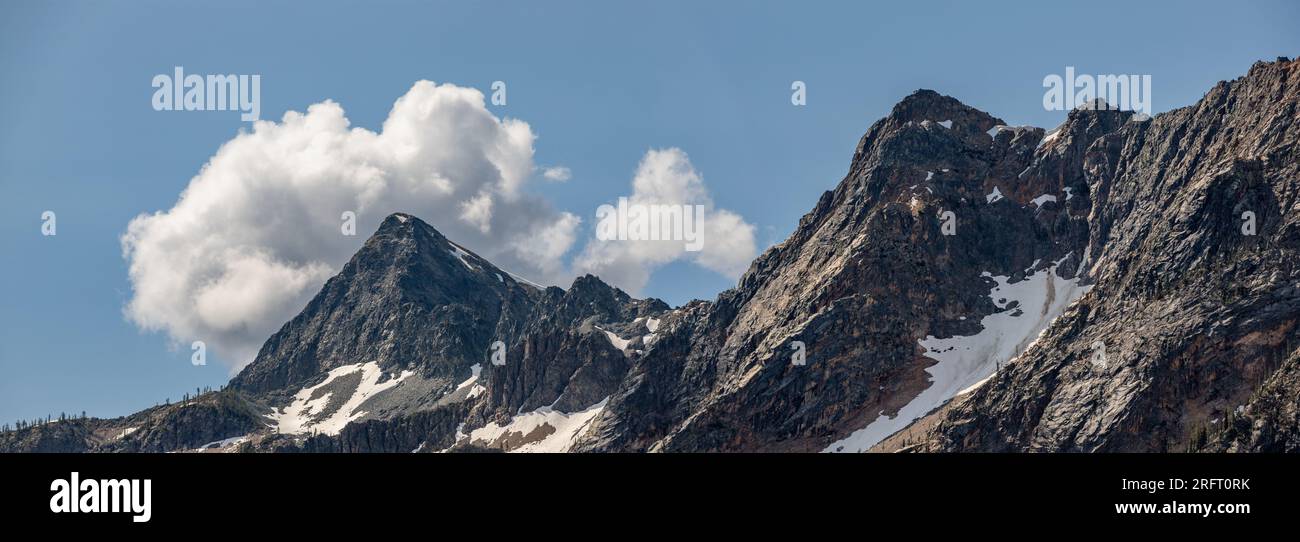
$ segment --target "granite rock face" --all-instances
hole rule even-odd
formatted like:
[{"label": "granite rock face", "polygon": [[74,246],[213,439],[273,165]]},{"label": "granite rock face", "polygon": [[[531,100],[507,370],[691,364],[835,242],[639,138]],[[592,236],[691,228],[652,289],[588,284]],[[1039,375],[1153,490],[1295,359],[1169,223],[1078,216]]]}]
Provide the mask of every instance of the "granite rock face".
[{"label": "granite rock face", "polygon": [[253,362],[232,379],[229,387],[251,394],[275,395],[295,391],[336,367],[361,362],[373,362],[386,371],[413,369],[422,377],[447,383],[468,375],[470,365],[482,360],[493,338],[515,335],[526,325],[541,290],[518,280],[476,255],[452,243],[424,222],[407,214],[391,214],[338,275],[330,279],[306,308],[266,342]]},{"label": "granite rock face", "polygon": [[[939,411],[917,449],[933,451],[1158,451],[1196,449],[1195,435],[1221,428],[1225,417],[1242,405],[1265,430],[1238,434],[1235,449],[1293,449],[1295,380],[1278,368],[1297,351],[1300,310],[1300,191],[1297,62],[1258,63],[1244,78],[1216,85],[1198,104],[1145,120],[1113,109],[1077,110],[1050,137],[1033,128],[995,128],[1001,121],[928,90],[911,95],[866,133],[845,179],[806,216],[790,239],[759,257],[734,291],[676,311],[657,347],[631,367],[628,378],[576,447],[581,450],[814,450],[900,411],[937,380],[920,371],[935,367],[936,352],[917,351],[918,339],[977,335],[986,317],[1006,311],[1034,312],[1035,306],[1002,305],[984,273],[1019,281],[1053,263],[1046,282],[1075,280],[1083,294],[973,390],[932,405]],[[790,343],[805,343],[809,362],[801,366],[789,362]],[[935,211],[955,213],[955,235],[943,235]]]},{"label": "granite rock face", "polygon": [[[658,346],[633,367],[628,379],[580,444],[582,450],[743,451],[815,451],[883,416],[891,416],[926,387],[926,368],[934,363],[918,346],[918,337],[976,334],[980,317],[1001,311],[987,294],[993,283],[983,272],[1020,278],[1033,271],[1073,276],[1086,232],[1086,214],[1072,213],[1055,204],[1033,205],[1029,200],[1077,179],[1020,175],[1041,165],[1034,161],[1043,130],[1007,128],[1002,121],[945,96],[923,89],[906,98],[862,137],[846,178],[803,218],[793,236],[760,256],[734,289],[723,293],[716,302],[691,305],[676,312]],[[1099,112],[1076,128],[1081,135],[1114,122],[1117,112]],[[800,342],[807,358],[802,366],[791,359]],[[1059,262],[1055,270],[1046,270],[1044,262]]]},{"label": "granite rock face", "polygon": [[416,216],[393,214],[307,306],[267,341],[255,359],[221,391],[113,420],[68,420],[0,434],[0,451],[478,452],[491,451],[858,451],[899,448],[885,439],[906,432],[908,451],[1298,451],[1300,435],[1300,62],[1256,63],[1244,77],[1214,86],[1199,103],[1147,119],[1107,108],[1076,110],[1054,131],[1015,126],[934,91],[920,90],[904,99],[862,136],[843,181],[821,197],[788,239],[758,257],[732,290],[675,309],[655,299],[638,300],[592,276],[578,277],[568,289],[531,285],[454,243]]},{"label": "granite rock face", "polygon": [[1220,422],[1210,425],[1194,435],[1194,440],[1191,449],[1200,451],[1239,452],[1295,453],[1300,451],[1300,396],[1300,351],[1294,351],[1287,361],[1261,386],[1254,392],[1245,404],[1227,413]]},{"label": "granite rock face", "polygon": [[[1200,102],[1141,123],[1131,122],[1086,143],[1081,166],[1089,194],[1087,272],[1096,284],[1015,363],[939,416],[921,449],[932,451],[1173,451],[1202,448],[1212,439],[1220,450],[1295,450],[1297,388],[1294,364],[1300,340],[1300,155],[1300,117],[1300,63],[1282,60],[1256,64],[1245,77],[1213,87]],[[1095,344],[1104,346],[1105,360],[1094,361]]]}]

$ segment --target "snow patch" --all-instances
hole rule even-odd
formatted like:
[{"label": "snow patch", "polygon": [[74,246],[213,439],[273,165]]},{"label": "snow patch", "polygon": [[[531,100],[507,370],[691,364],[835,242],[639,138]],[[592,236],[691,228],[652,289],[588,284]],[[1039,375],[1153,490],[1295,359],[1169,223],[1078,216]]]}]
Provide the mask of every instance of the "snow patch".
[{"label": "snow patch", "polygon": [[947,120],[937,123],[947,129],[951,129],[952,125],[953,124],[951,120]]},{"label": "snow patch", "polygon": [[458,384],[456,389],[449,393],[454,393],[472,385],[465,399],[471,399],[477,397],[487,390],[486,388],[477,382],[480,376],[482,364],[475,364],[471,366],[472,376]]},{"label": "snow patch", "polygon": [[1002,194],[997,186],[995,186],[990,194],[986,194],[986,200],[988,204],[994,203],[1004,198]]},{"label": "snow patch", "polygon": [[1056,202],[1057,200],[1056,195],[1044,194],[1030,200],[1037,207],[1041,207],[1044,203],[1049,202]]},{"label": "snow patch", "polygon": [[484,445],[491,445],[500,438],[511,433],[517,433],[522,437],[526,437],[544,425],[548,425],[555,430],[539,440],[524,443],[509,450],[511,452],[566,453],[588,427],[592,420],[604,410],[609,397],[579,412],[569,413],[560,412],[550,407],[543,407],[525,414],[516,415],[505,426],[492,422],[481,428],[473,430],[466,438]]},{"label": "snow patch", "polygon": [[470,254],[456,244],[448,242],[452,248],[449,252],[454,256],[467,268],[472,271],[477,271],[477,269],[468,262],[466,258]]},{"label": "snow patch", "polygon": [[1059,129],[1048,134],[1039,142],[1038,147],[1041,147],[1048,144],[1058,138],[1060,131]]},{"label": "snow patch", "polygon": [[827,447],[824,452],[856,452],[865,451],[957,395],[974,390],[993,375],[1001,364],[1010,362],[1034,343],[1045,329],[1071,304],[1089,290],[1092,286],[1079,286],[1079,279],[1064,279],[1056,276],[1055,270],[1066,258],[1062,258],[1049,268],[1027,276],[1025,280],[1012,284],[1006,276],[990,276],[997,284],[988,294],[998,308],[1006,308],[1013,301],[1019,302],[1016,308],[988,315],[981,320],[982,330],[974,335],[940,339],[929,335],[918,342],[926,351],[925,356],[938,362],[925,370],[930,376],[931,385],[890,418],[883,413],[866,427]]},{"label": "snow patch", "polygon": [[503,270],[505,273],[517,281],[541,290],[545,290],[545,287],[520,276],[507,270]]},{"label": "snow patch", "polygon": [[605,334],[614,347],[621,351],[626,351],[627,347],[631,340],[621,338],[616,334],[606,330],[596,327]]},{"label": "snow patch", "polygon": [[985,133],[996,139],[997,134],[1004,130],[1008,130],[1014,132],[1031,128],[1030,126],[1024,125],[1013,126],[1007,125],[997,125]]},{"label": "snow patch", "polygon": [[199,450],[205,450],[214,448],[219,449],[236,446],[250,439],[248,435],[242,435],[221,440],[210,442],[197,448]]},{"label": "snow patch", "polygon": [[[295,395],[291,403],[282,410],[278,409],[270,415],[279,432],[285,434],[300,434],[314,431],[329,435],[336,435],[349,423],[367,414],[367,412],[358,410],[361,404],[372,397],[395,386],[400,382],[415,373],[411,371],[403,371],[397,376],[380,383],[380,379],[384,373],[375,361],[339,367],[330,371],[323,382],[315,386],[304,388]],[[351,394],[340,407],[324,419],[316,419],[329,404],[334,392],[325,393],[313,399],[313,393],[339,378],[360,372],[360,381],[354,390],[342,392]]]},{"label": "snow patch", "polygon": [[655,318],[647,318],[645,324],[647,330],[652,333],[656,333],[660,324],[660,320]]}]

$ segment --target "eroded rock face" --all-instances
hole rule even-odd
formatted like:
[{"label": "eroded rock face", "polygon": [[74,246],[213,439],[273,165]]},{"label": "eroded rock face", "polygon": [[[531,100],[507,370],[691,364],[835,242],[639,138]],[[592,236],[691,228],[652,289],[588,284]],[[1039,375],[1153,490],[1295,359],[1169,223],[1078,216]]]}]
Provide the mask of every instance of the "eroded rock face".
[{"label": "eroded rock face", "polygon": [[[232,381],[232,387],[269,406],[273,429],[282,437],[251,442],[251,448],[278,451],[438,451],[459,443],[460,450],[477,446],[467,433],[488,423],[508,424],[514,416],[544,408],[573,413],[588,408],[612,394],[624,377],[629,361],[644,354],[647,323],[669,309],[659,300],[637,300],[591,276],[578,277],[569,289],[543,288],[524,282],[450,241],[417,217],[399,214],[389,217],[361,250],[300,314],[267,342],[257,360]],[[366,393],[363,401],[344,402]]]},{"label": "eroded rock face", "polygon": [[[1221,438],[1220,449],[1289,448],[1298,422],[1285,398],[1300,393],[1284,361],[1295,357],[1300,311],[1300,180],[1298,176],[1300,69],[1295,61],[1256,64],[1244,78],[1217,85],[1196,105],[1163,114],[1146,123],[1129,123],[1087,144],[1082,170],[1090,193],[1088,271],[1096,285],[1025,354],[981,388],[942,415],[922,449],[933,451],[1175,451],[1197,447],[1197,432],[1220,431],[1225,419],[1240,407],[1258,411],[1251,420],[1266,420],[1258,431],[1238,430]],[[1105,363],[1091,362],[1094,345],[1104,345]],[[1253,215],[1253,235],[1244,229]]]},{"label": "eroded rock face", "polygon": [[1253,393],[1246,404],[1229,412],[1221,419],[1214,421],[1194,435],[1191,449],[1208,451],[1290,453],[1300,452],[1300,404],[1300,350],[1296,350],[1287,360],[1260,388]]},{"label": "eroded rock face", "polygon": [[225,391],[111,420],[72,420],[0,434],[0,449],[12,451],[162,451],[193,450],[304,452],[573,451],[863,451],[874,447],[923,451],[1294,451],[1300,448],[1300,328],[1300,188],[1298,62],[1257,63],[1243,79],[1218,84],[1198,104],[1141,121],[1122,111],[1076,109],[1056,131],[1014,126],[938,93],[922,90],[906,98],[862,137],[843,181],[823,195],[786,241],[764,252],[731,291],[674,309],[655,299],[637,300],[589,275],[565,289],[532,286],[457,245],[414,216],[393,214],[301,313],[275,334]]},{"label": "eroded rock face", "polygon": [[[536,309],[536,315],[506,354],[507,364],[493,368],[489,374],[486,408],[504,415],[550,406],[565,411],[579,410],[598,402],[612,393],[625,375],[629,360],[645,349],[639,338],[650,333],[643,322],[668,310],[667,305],[657,300],[639,301],[591,276],[578,277],[569,290],[548,289]],[[622,340],[634,341],[621,348],[613,343]]]},{"label": "eroded rock face", "polygon": [[327,283],[302,312],[268,340],[254,361],[232,380],[230,387],[247,393],[276,395],[295,391],[336,367],[373,361],[386,371],[415,370],[423,377],[444,384],[469,376],[469,366],[483,360],[488,347],[496,338],[516,335],[527,323],[541,290],[518,280],[474,254],[452,243],[423,221],[399,213],[388,217],[355,256]]},{"label": "eroded rock face", "polygon": [[[926,368],[935,362],[919,349],[918,338],[977,334],[981,317],[1017,307],[1001,307],[987,294],[996,282],[984,273],[1017,281],[1038,271],[1074,280],[1087,234],[1086,215],[1054,202],[1031,202],[1045,193],[1065,202],[1064,184],[1082,182],[1063,175],[1021,175],[1062,161],[1037,148],[1044,135],[1041,129],[1000,128],[1004,122],[932,91],[917,91],[871,128],[855,153],[850,172],[834,191],[827,192],[790,238],[758,258],[736,289],[723,293],[715,303],[684,307],[656,348],[634,366],[626,383],[580,446],[585,450],[821,450],[847,433],[894,414],[928,386]],[[1117,112],[1080,112],[1071,134],[1056,140],[1066,154],[1077,138],[1120,124]],[[807,364],[797,365],[790,360],[796,341],[806,348]],[[1086,188],[1074,197],[1087,199]]]},{"label": "eroded rock face", "polygon": [[[791,238],[759,258],[737,288],[714,302],[685,308],[671,334],[637,366],[578,448],[588,450],[810,450],[891,413],[928,386],[919,370],[930,362],[914,352],[920,338],[973,335],[977,320],[1004,309],[979,278],[983,271],[1017,280],[1054,261],[1056,281],[1075,279],[1088,289],[1024,354],[943,413],[917,449],[936,451],[1160,451],[1187,448],[1196,427],[1210,427],[1248,399],[1296,347],[1300,297],[1298,269],[1297,62],[1258,63],[1244,79],[1218,85],[1200,103],[1142,123],[1124,112],[1078,110],[1047,140],[1035,129],[991,129],[1000,121],[924,90],[908,98],[864,136],[845,180],[807,215]],[[1238,436],[1258,448],[1287,445],[1297,423],[1286,401],[1262,399],[1256,407],[1282,434]],[[927,215],[937,209],[956,213],[957,235],[943,237]],[[1292,381],[1279,372],[1263,397],[1296,396]],[[801,368],[785,361],[793,340],[807,343],[810,362]],[[1243,212],[1255,214],[1254,235],[1243,234]]]}]

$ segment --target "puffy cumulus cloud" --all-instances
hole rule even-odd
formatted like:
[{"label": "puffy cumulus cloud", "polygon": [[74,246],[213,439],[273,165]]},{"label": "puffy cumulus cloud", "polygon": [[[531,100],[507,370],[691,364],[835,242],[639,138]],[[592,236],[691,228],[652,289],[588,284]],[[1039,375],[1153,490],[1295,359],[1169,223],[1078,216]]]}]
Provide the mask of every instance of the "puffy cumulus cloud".
[{"label": "puffy cumulus cloud", "polygon": [[627,197],[628,207],[637,206],[689,205],[698,207],[702,217],[700,234],[703,244],[698,251],[688,250],[688,240],[602,240],[600,235],[590,240],[574,262],[576,271],[592,273],[631,292],[640,292],[656,268],[677,260],[687,260],[733,279],[739,277],[747,268],[756,254],[755,228],[736,213],[715,207],[701,176],[693,167],[686,153],[676,148],[648,151],[643,157],[632,180],[632,195]]},{"label": "puffy cumulus cloud", "polygon": [[[379,132],[351,127],[342,108],[331,100],[310,106],[305,113],[287,112],[280,122],[262,121],[224,144],[190,182],[172,209],[133,218],[121,239],[133,291],[124,313],[143,329],[164,331],[180,344],[202,339],[218,357],[239,367],[250,361],[263,341],[304,306],[330,276],[334,275],[387,214],[401,210],[424,218],[449,237],[518,274],[553,284],[569,278],[563,257],[574,242],[580,220],[521,190],[534,171],[532,130],[526,122],[497,118],[486,109],[483,95],[474,89],[420,81],[395,103]],[[341,215],[348,210],[356,213],[356,237],[341,235]]]}]

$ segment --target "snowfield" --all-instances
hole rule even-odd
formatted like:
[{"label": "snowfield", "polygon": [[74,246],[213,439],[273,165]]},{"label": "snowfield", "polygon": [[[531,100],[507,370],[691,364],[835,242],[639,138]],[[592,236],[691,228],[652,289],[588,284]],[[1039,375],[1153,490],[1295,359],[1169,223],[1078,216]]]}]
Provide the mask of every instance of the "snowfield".
[{"label": "snowfield", "polygon": [[482,364],[475,364],[471,366],[472,373],[471,377],[458,384],[456,388],[447,394],[452,394],[467,387],[473,386],[466,396],[467,399],[476,397],[486,391],[486,388],[477,382],[480,376]]},{"label": "snowfield", "polygon": [[614,333],[597,327],[597,329],[604,333],[613,347],[621,351],[626,352],[631,339],[623,339]]},{"label": "snowfield", "polygon": [[207,443],[194,449],[193,451],[212,451],[229,452],[233,451],[241,444],[248,441],[250,437],[248,434]]},{"label": "snowfield", "polygon": [[1057,200],[1056,195],[1047,194],[1043,194],[1034,198],[1031,202],[1037,207],[1041,207],[1047,202],[1056,202]]},{"label": "snowfield", "polygon": [[543,407],[527,413],[514,416],[509,423],[503,426],[494,422],[474,430],[470,434],[463,437],[482,445],[497,447],[504,442],[510,452],[525,452],[558,453],[567,452],[577,439],[606,406],[608,397],[598,403],[578,412],[570,413],[561,412],[548,407]]},{"label": "snowfield", "polygon": [[[336,435],[349,423],[365,415],[359,408],[365,401],[393,387],[414,373],[410,371],[404,371],[399,375],[380,382],[383,372],[375,361],[339,367],[330,371],[324,381],[318,385],[305,388],[298,392],[289,406],[273,412],[270,416],[279,432],[285,434],[301,434],[313,431],[329,435]],[[316,393],[340,378],[360,372],[360,381],[354,388]],[[336,391],[348,395],[339,408],[326,415],[325,411]]]},{"label": "snowfield", "polygon": [[1039,336],[1066,308],[1089,290],[1091,286],[1079,286],[1079,278],[1063,279],[1054,272],[1063,258],[1049,268],[1030,275],[1020,282],[1010,284],[1007,276],[992,276],[986,272],[981,276],[991,277],[997,284],[988,294],[998,308],[1003,309],[1018,301],[1015,308],[985,316],[981,321],[984,330],[974,335],[945,338],[926,337],[918,342],[926,351],[925,356],[938,362],[926,369],[932,384],[906,405],[892,419],[882,412],[872,423],[827,447],[823,452],[860,452],[865,451],[957,395],[975,390],[993,375],[1001,364],[1008,363],[1031,346]]}]

